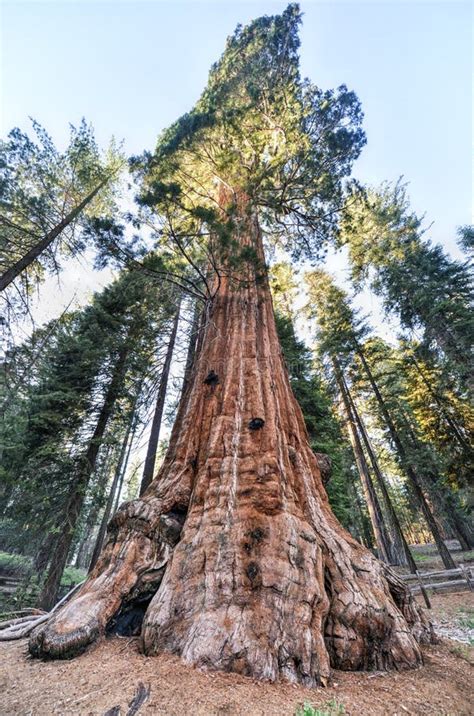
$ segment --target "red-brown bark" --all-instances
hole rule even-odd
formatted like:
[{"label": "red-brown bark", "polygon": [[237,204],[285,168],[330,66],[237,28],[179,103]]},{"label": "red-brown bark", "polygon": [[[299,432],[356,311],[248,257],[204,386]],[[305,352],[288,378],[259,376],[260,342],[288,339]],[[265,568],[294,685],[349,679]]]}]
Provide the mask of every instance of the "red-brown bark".
[{"label": "red-brown bark", "polygon": [[[30,639],[30,651],[36,656],[67,657],[81,650],[103,633],[115,612],[141,594],[155,592],[143,621],[142,643],[145,654],[169,651],[202,668],[229,670],[269,680],[284,678],[310,685],[327,683],[331,666],[344,669],[412,668],[423,661],[418,642],[431,639],[430,627],[400,580],[342,528],[330,508],[316,459],[309,446],[302,413],[292,394],[277,337],[270,294],[266,281],[257,281],[254,270],[248,267],[245,286],[222,279],[220,288],[209,307],[191,378],[180,407],[163,467],[142,498],[122,507],[111,522],[108,541],[93,572],[76,597]],[[242,242],[257,244],[263,256],[257,219],[241,221]],[[264,419],[264,425],[255,430],[255,418]],[[218,379],[207,380],[212,370]]]}]

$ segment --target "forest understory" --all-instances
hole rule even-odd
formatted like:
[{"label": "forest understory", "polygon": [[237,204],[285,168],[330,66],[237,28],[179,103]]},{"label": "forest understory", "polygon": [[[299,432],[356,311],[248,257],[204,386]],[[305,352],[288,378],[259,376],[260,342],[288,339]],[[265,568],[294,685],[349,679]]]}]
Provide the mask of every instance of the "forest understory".
[{"label": "forest understory", "polygon": [[[472,713],[471,687],[473,675],[474,647],[457,641],[443,638],[440,644],[423,648],[424,666],[408,672],[350,672],[335,671],[330,685],[325,688],[308,689],[283,682],[272,684],[233,674],[203,672],[183,664],[178,658],[167,655],[146,658],[138,651],[138,639],[114,637],[101,642],[95,647],[75,660],[63,662],[40,662],[27,656],[27,640],[0,644],[0,690],[3,695],[2,716],[54,715],[103,716],[116,706],[121,708],[112,712],[117,716],[126,714],[141,682],[149,691],[149,696],[137,712],[142,716],[176,716],[184,714],[199,716],[293,716],[305,702],[328,715],[402,716],[406,714],[446,716],[467,716]],[[472,623],[474,612],[474,592],[459,592],[432,596],[433,608],[429,616],[437,625]]]}]

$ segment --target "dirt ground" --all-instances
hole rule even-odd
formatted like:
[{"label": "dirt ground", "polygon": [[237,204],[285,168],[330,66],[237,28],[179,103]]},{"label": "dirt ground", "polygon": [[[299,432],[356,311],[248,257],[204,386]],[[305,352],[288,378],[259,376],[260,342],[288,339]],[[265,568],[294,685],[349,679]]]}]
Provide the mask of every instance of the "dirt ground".
[{"label": "dirt ground", "polygon": [[[59,715],[102,716],[116,705],[121,707],[114,713],[124,716],[140,682],[150,689],[149,697],[138,712],[140,716],[293,716],[298,706],[308,703],[328,714],[343,713],[350,716],[425,714],[432,716],[472,716],[474,712],[473,677],[474,649],[467,644],[443,639],[442,644],[424,649],[425,665],[415,671],[399,673],[352,673],[334,672],[332,686],[325,689],[306,689],[285,683],[269,684],[232,674],[204,673],[184,665],[177,658],[165,655],[147,658],[138,652],[136,639],[121,639],[117,637],[105,641],[77,659],[66,662],[38,662],[27,657],[26,640],[0,644],[0,715],[45,716]],[[471,624],[474,613],[474,593],[434,595],[432,615],[433,621],[458,629]]]}]

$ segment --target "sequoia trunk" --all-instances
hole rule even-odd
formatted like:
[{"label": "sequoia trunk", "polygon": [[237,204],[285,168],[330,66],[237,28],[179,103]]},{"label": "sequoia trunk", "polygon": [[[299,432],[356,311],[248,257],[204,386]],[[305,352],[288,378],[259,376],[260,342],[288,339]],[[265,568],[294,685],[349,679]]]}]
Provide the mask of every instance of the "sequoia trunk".
[{"label": "sequoia trunk", "polygon": [[[326,684],[332,666],[344,669],[412,668],[423,661],[417,641],[430,641],[430,628],[401,580],[340,526],[329,507],[316,459],[310,449],[302,414],[291,391],[278,342],[268,284],[249,266],[241,272],[242,283],[221,276],[220,286],[207,310],[191,378],[184,393],[163,466],[142,498],[122,506],[111,522],[108,541],[91,575],[75,597],[32,635],[29,651],[36,656],[65,657],[80,652],[133,604],[143,604],[146,611],[141,633],[144,653],[171,652],[202,668],[233,671],[264,679],[286,678],[309,685]],[[260,234],[256,218],[249,218],[247,206],[241,206],[240,222],[236,220],[236,236],[240,243],[255,246],[263,259]]]}]

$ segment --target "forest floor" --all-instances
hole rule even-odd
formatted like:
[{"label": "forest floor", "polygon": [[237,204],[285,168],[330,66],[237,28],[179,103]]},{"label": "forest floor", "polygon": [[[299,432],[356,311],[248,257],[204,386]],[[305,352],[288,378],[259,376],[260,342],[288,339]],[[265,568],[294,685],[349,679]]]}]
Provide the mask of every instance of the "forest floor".
[{"label": "forest floor", "polygon": [[[425,665],[415,671],[390,673],[360,673],[334,672],[331,686],[324,689],[306,689],[283,682],[278,684],[263,683],[234,674],[204,673],[187,666],[173,656],[144,657],[139,653],[137,639],[115,637],[106,640],[75,660],[63,662],[40,662],[27,657],[27,640],[0,644],[0,713],[4,716],[48,716],[59,715],[102,716],[113,707],[118,706],[112,713],[125,715],[141,681],[150,690],[149,697],[137,713],[142,716],[294,716],[296,709],[305,703],[310,704],[326,716],[338,714],[349,716],[403,716],[407,714],[429,714],[433,716],[473,716],[474,645],[443,639],[442,643],[424,649]],[[432,595],[433,607],[430,615],[435,624],[461,631],[472,629],[474,616],[474,592]]]}]

